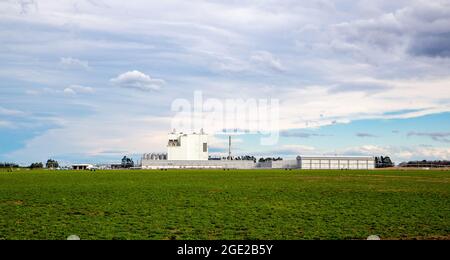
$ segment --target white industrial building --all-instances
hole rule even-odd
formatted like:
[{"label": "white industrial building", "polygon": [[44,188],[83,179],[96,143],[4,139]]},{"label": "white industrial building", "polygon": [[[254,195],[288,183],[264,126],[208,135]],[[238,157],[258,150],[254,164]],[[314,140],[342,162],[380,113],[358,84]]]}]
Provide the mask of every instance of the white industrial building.
[{"label": "white industrial building", "polygon": [[[158,154],[152,153],[143,155],[141,159],[141,168],[146,169],[188,168],[217,168],[240,169],[307,169],[311,170],[318,169],[354,169],[369,170],[375,168],[375,158],[372,156],[298,156],[294,159],[288,160],[269,161],[260,163],[252,160],[232,160],[228,159],[218,160],[209,160],[208,151],[208,135],[201,130],[199,133],[178,133],[174,131],[168,135],[167,146],[167,154]],[[228,158],[232,158],[230,149]],[[231,137],[228,145],[231,147]]]},{"label": "white industrial building", "polygon": [[144,169],[157,169],[180,168],[216,168],[239,169],[250,169],[255,168],[255,162],[252,160],[209,160],[208,141],[208,135],[201,130],[199,133],[178,133],[174,131],[168,134],[167,147],[167,154],[160,154],[152,153],[144,154],[141,159],[141,167]]},{"label": "white industrial building", "polygon": [[168,135],[168,139],[167,150],[168,154],[167,159],[170,160],[201,160],[205,161],[208,160],[208,136],[201,129],[200,133],[186,134],[173,132]]}]

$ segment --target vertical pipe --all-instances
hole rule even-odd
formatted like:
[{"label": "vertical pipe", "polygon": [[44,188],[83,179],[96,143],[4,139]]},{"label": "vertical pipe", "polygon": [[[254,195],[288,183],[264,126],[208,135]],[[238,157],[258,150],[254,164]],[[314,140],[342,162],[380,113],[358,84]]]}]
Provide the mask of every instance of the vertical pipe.
[{"label": "vertical pipe", "polygon": [[229,157],[228,157],[230,161],[231,159],[231,134],[229,137]]}]

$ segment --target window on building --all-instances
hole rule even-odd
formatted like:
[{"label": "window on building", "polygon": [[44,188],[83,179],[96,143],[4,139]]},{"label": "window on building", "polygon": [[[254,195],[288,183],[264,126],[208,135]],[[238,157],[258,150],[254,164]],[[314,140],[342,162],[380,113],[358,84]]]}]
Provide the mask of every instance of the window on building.
[{"label": "window on building", "polygon": [[203,143],[203,152],[207,152],[207,143]]}]

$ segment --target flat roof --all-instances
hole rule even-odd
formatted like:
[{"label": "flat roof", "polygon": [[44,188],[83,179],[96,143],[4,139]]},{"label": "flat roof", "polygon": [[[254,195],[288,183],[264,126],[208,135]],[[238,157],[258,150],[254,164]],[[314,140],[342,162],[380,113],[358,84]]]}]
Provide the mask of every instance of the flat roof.
[{"label": "flat roof", "polygon": [[334,159],[351,160],[365,159],[364,160],[370,159],[374,159],[374,156],[304,156],[300,155],[302,156],[297,156],[300,157],[302,159]]}]

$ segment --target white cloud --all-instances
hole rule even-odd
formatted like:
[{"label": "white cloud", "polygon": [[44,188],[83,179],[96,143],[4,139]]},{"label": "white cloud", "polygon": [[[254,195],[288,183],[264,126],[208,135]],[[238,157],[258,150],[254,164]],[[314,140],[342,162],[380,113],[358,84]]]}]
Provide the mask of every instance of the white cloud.
[{"label": "white cloud", "polygon": [[[161,118],[153,118],[147,119],[140,117],[131,119],[126,115],[117,113],[113,115],[104,115],[101,120],[94,118],[86,118],[82,119],[74,118],[67,118],[59,122],[57,128],[47,130],[41,135],[35,137],[27,141],[24,147],[8,154],[8,158],[25,158],[26,162],[19,162],[26,164],[32,161],[43,161],[51,157],[60,158],[75,155],[83,157],[90,157],[95,159],[103,159],[102,156],[105,156],[105,151],[122,151],[127,154],[141,154],[151,152],[164,152],[166,149],[164,141],[167,135],[165,127],[167,119]],[[117,124],[117,122],[128,122],[125,124]],[[113,157],[117,162],[120,158]],[[70,161],[73,163],[81,161]]]},{"label": "white cloud", "polygon": [[75,58],[69,57],[61,57],[60,60],[60,62],[64,67],[69,68],[75,68],[80,69],[89,70],[90,68],[88,61],[83,61]]},{"label": "white cloud", "polygon": [[[307,128],[333,124],[333,122],[349,122],[353,120],[366,119],[378,119],[411,118],[436,113],[446,112],[450,111],[450,105],[448,101],[450,97],[448,93],[447,89],[450,84],[450,79],[445,78],[437,80],[384,80],[366,79],[363,81],[370,81],[380,84],[392,86],[381,92],[367,94],[364,90],[360,91],[329,92],[329,86],[312,86],[301,88],[287,88],[275,97],[279,98],[281,102],[280,111],[280,125],[281,129]],[[390,113],[397,111],[407,111],[398,113]]]},{"label": "white cloud", "polygon": [[69,88],[65,88],[63,91],[64,94],[69,95],[76,95],[76,93],[73,89]]},{"label": "white cloud", "polygon": [[254,154],[258,156],[284,156],[287,158],[294,158],[299,155],[315,155],[320,154],[320,150],[319,150],[315,147],[306,145],[294,144],[282,144],[284,145],[280,145],[275,148],[267,150],[257,151],[249,151],[249,154]]},{"label": "white cloud", "polygon": [[338,151],[336,151],[340,154],[349,155],[358,155],[377,156],[375,155],[384,156],[388,155],[392,156],[392,148],[390,147],[385,147],[377,145],[368,144],[366,145],[361,145],[361,146],[345,148]]},{"label": "white cloud", "polygon": [[64,94],[74,95],[77,94],[91,94],[95,92],[95,90],[91,87],[84,86],[78,85],[71,85],[63,90]]},{"label": "white cloud", "polygon": [[389,145],[385,146],[381,145],[361,145],[363,146],[345,148],[338,151],[340,154],[349,155],[357,155],[380,156],[390,156],[397,164],[403,161],[416,160],[448,160],[450,157],[450,148],[448,147],[418,146],[403,146]]},{"label": "white cloud", "polygon": [[114,84],[124,88],[135,89],[143,91],[147,91],[158,90],[165,84],[165,81],[161,79],[154,79],[147,75],[139,71],[133,70],[134,71],[129,71],[122,74],[110,80]]},{"label": "white cloud", "polygon": [[94,88],[80,85],[71,85],[63,89],[57,88],[52,88],[46,87],[42,88],[28,89],[24,92],[28,95],[54,95],[56,96],[61,95],[70,96],[74,96],[78,94],[92,94],[96,91],[95,90]]},{"label": "white cloud", "polygon": [[281,145],[282,149],[290,149],[297,152],[297,153],[308,152],[315,151],[316,149],[315,147],[311,146],[303,145],[291,144],[287,144],[285,145]]},{"label": "white cloud", "polygon": [[[228,153],[228,149],[229,141],[227,136],[223,136],[220,138],[219,136],[215,135],[209,135],[208,138],[208,146],[210,150],[216,150],[219,152],[211,152],[211,154],[220,155],[227,155]],[[235,136],[232,137],[232,141],[231,148],[233,153],[236,154],[240,152],[241,150],[238,144],[241,144],[245,141],[241,138],[238,138]]]},{"label": "white cloud", "polygon": [[8,109],[0,106],[0,115],[13,116],[21,116],[25,114],[23,111],[11,109]]},{"label": "white cloud", "polygon": [[14,126],[13,123],[12,123],[8,121],[1,121],[0,119],[0,128],[10,128]]}]

